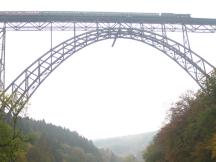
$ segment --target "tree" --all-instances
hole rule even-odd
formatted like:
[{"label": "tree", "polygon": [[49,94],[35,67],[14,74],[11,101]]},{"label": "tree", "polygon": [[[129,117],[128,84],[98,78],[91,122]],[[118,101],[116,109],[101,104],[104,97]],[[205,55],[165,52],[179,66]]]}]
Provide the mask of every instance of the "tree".
[{"label": "tree", "polygon": [[212,157],[215,161],[216,159],[216,134],[215,132],[209,142],[209,147],[212,153]]},{"label": "tree", "polygon": [[159,132],[155,138],[152,144],[148,146],[147,150],[144,152],[143,156],[146,162],[177,162],[181,161],[188,162],[215,162],[216,158],[216,93],[216,75],[214,72],[211,77],[207,79],[206,84],[206,88],[197,92],[198,93],[192,94],[188,93],[180,98],[178,102],[172,106],[168,117],[169,121]]},{"label": "tree", "polygon": [[[5,93],[0,93],[0,140],[0,161],[4,162],[5,161],[20,161],[20,159],[24,159],[25,158],[21,158],[21,154],[24,155],[24,145],[23,138],[19,131],[17,131],[16,127],[17,119],[21,109],[17,107],[22,105],[17,104],[19,105],[16,107],[10,107],[11,104],[12,106],[14,101],[12,97],[4,94]],[[13,115],[11,116],[10,112],[11,112],[14,111]],[[9,109],[7,111],[7,109],[9,105]]]},{"label": "tree", "polygon": [[55,161],[54,156],[54,154],[52,148],[51,143],[47,136],[44,134],[42,134],[40,138],[37,142],[36,145],[32,146],[28,151],[27,156],[28,162],[53,162]]},{"label": "tree", "polygon": [[19,162],[21,158],[22,159],[24,160],[25,159],[21,156],[25,156],[25,145],[22,139],[17,137],[18,138],[13,138],[13,130],[11,126],[3,121],[4,120],[0,120],[0,161],[3,162],[14,161]]},{"label": "tree", "polygon": [[151,143],[144,152],[143,155],[143,160],[144,158],[146,162],[160,162],[164,160],[164,152],[163,148],[159,145],[155,145],[155,143]]},{"label": "tree", "polygon": [[138,161],[135,156],[130,154],[131,155],[126,155],[128,156],[124,157],[123,162],[138,162]]}]

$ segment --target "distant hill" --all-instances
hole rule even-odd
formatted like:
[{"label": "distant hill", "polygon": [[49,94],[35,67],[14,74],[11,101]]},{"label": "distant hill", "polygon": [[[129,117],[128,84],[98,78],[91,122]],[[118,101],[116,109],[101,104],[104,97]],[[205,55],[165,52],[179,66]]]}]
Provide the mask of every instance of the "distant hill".
[{"label": "distant hill", "polygon": [[94,144],[99,148],[107,148],[113,151],[116,155],[121,156],[126,156],[130,154],[132,154],[138,159],[142,159],[142,152],[152,140],[156,132],[149,132],[147,133],[133,135],[118,137],[103,139],[93,141]]},{"label": "distant hill", "polygon": [[[142,159],[141,153],[149,143],[152,139],[155,133],[156,132],[152,132],[143,134],[120,137],[100,140],[95,141],[94,143],[84,137],[80,136],[77,132],[73,132],[67,129],[47,123],[43,120],[37,121],[27,117],[25,118],[18,118],[17,129],[18,127],[18,137],[13,146],[19,147],[14,157],[16,162],[138,162]],[[9,137],[10,133],[12,129],[11,125],[0,119],[0,128],[1,132],[0,136],[0,146],[3,146],[2,148],[0,147],[0,162],[6,161],[10,155],[10,152],[3,148],[4,147],[1,143],[5,143]],[[135,156],[126,156],[132,154]],[[97,148],[94,144],[95,143],[99,148]],[[122,157],[118,156],[121,155]]]},{"label": "distant hill", "polygon": [[[93,142],[81,136],[77,132],[73,132],[67,129],[47,123],[43,120],[38,121],[28,118],[19,118],[19,121],[17,127],[25,139],[23,145],[23,149],[22,154],[18,155],[19,159],[15,162],[121,162],[119,158],[112,153],[111,151],[107,150],[100,150],[95,146],[94,146]],[[0,162],[1,160],[1,152],[0,154]]]}]

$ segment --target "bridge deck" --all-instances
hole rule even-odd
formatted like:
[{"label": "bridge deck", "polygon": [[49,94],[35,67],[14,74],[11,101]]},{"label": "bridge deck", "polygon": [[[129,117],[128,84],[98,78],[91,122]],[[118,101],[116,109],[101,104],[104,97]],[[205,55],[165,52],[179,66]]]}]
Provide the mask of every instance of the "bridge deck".
[{"label": "bridge deck", "polygon": [[87,22],[92,23],[90,22],[111,23],[138,23],[161,24],[177,24],[204,25],[216,25],[216,19],[200,18],[193,18],[188,14],[182,14],[164,13],[158,14],[160,13],[138,13],[116,12],[85,12],[65,11],[0,11],[0,22]]}]

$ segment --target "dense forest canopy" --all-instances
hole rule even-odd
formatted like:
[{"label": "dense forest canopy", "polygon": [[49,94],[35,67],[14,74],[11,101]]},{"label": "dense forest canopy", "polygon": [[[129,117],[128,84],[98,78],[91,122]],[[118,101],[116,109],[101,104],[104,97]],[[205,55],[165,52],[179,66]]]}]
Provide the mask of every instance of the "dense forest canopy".
[{"label": "dense forest canopy", "polygon": [[80,136],[77,132],[72,132],[68,129],[60,127],[55,126],[51,124],[47,124],[44,120],[38,121],[30,119],[26,117],[27,118],[18,118],[17,127],[17,133],[18,137],[14,139],[11,137],[13,134],[13,130],[10,124],[0,119],[0,162],[7,162],[11,161],[18,162],[123,162],[109,150],[100,150],[94,146],[92,142],[84,137]]},{"label": "dense forest canopy", "polygon": [[201,90],[196,93],[186,93],[185,95],[181,96],[179,101],[172,106],[168,115],[169,121],[159,132],[155,137],[153,141],[144,152],[143,156],[146,162],[216,162],[216,74],[214,73],[211,78],[206,81],[205,89]]}]

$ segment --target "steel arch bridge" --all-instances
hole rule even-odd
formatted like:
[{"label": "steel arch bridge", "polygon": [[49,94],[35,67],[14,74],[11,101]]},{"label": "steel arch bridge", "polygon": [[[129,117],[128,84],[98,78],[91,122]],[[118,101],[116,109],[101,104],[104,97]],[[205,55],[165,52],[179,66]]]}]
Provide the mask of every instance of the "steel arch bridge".
[{"label": "steel arch bridge", "polygon": [[[161,14],[151,13],[126,13],[80,12],[35,12],[31,11],[25,12],[0,12],[0,20],[1,24],[0,37],[1,41],[0,74],[0,85],[3,92],[0,96],[1,103],[7,103],[8,112],[11,113],[18,114],[22,109],[37,89],[43,82],[55,69],[76,52],[88,46],[97,42],[109,39],[113,39],[113,47],[116,40],[120,38],[133,40],[145,43],[162,52],[174,61],[192,77],[201,88],[204,88],[205,80],[209,77],[211,72],[216,68],[203,58],[191,50],[189,41],[188,32],[201,33],[214,33],[216,30],[216,19],[211,19],[191,18],[191,16],[187,14],[170,14],[165,13]],[[10,85],[5,88],[5,47],[6,31],[51,31],[51,45],[52,43],[52,31],[66,31],[70,30],[74,33],[73,37],[50,49],[50,50],[41,56],[23,71]],[[168,37],[167,32],[181,32],[183,36],[182,44]],[[8,102],[9,98],[13,98],[13,102]],[[10,96],[6,98],[4,94],[9,94]],[[76,34],[78,30],[80,34]],[[16,110],[12,109],[16,106]]]}]

